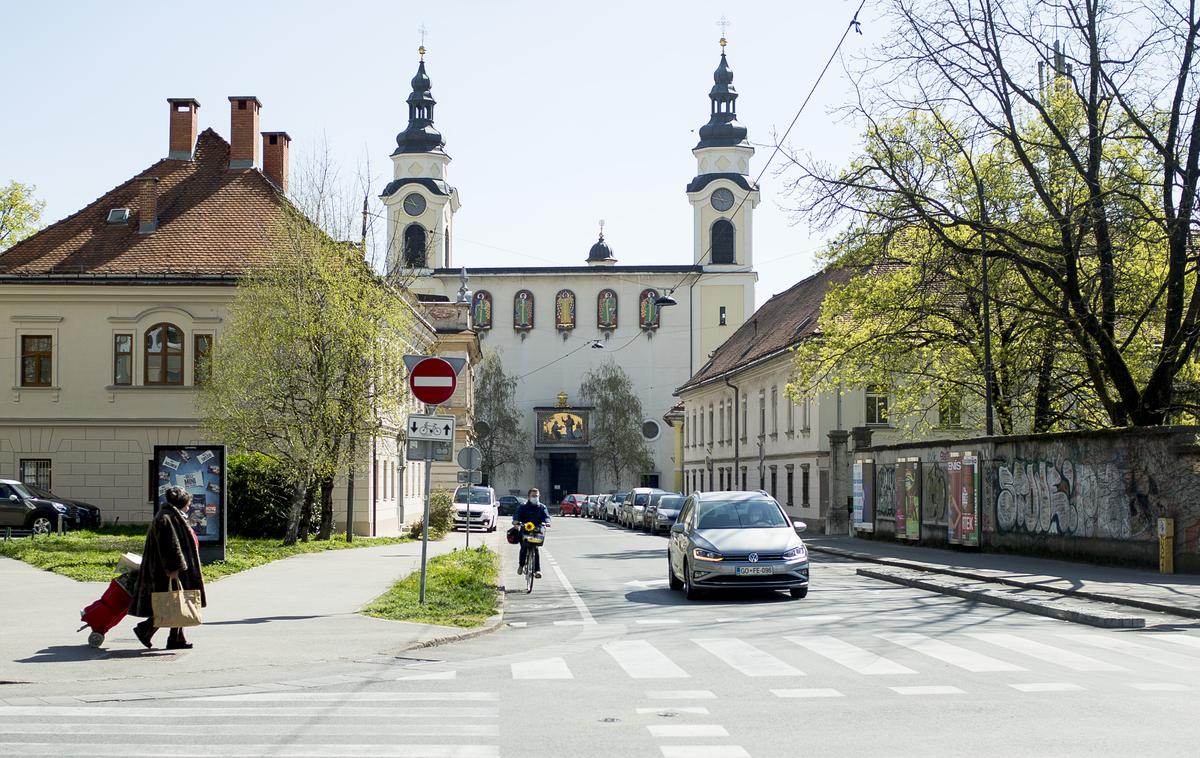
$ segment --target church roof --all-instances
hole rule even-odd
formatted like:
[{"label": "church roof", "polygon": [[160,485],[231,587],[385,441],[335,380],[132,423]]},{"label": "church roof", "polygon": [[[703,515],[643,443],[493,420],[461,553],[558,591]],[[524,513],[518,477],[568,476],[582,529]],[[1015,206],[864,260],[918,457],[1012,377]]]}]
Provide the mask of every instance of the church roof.
[{"label": "church roof", "polygon": [[676,394],[734,374],[754,363],[783,353],[789,348],[817,333],[821,305],[830,287],[848,281],[852,275],[849,270],[829,268],[804,279],[785,291],[775,295],[734,332],[714,353],[711,359],[684,384],[676,390]]},{"label": "church roof", "polygon": [[[119,278],[165,280],[232,280],[244,272],[268,265],[287,201],[259,170],[229,170],[230,145],[210,128],[197,138],[194,160],[163,159],[108,192],[75,213],[51,225],[0,254],[0,280]],[[139,233],[141,185],[145,178],[157,178],[157,225],[153,233]],[[129,208],[129,218],[122,223],[108,223],[110,210]]]},{"label": "church roof", "polygon": [[[441,134],[433,125],[433,114],[436,101],[432,96],[430,79],[425,68],[425,63],[423,59],[419,62],[418,71],[411,81],[412,91],[406,100],[409,110],[409,121],[406,129],[396,136],[397,147],[393,154],[441,152],[444,145],[444,140]],[[421,48],[422,56],[425,48]]]},{"label": "church roof", "polygon": [[[523,277],[541,275],[552,275],[573,274],[611,277],[616,274],[671,274],[704,273],[704,266],[690,264],[686,265],[620,265],[600,267],[584,266],[488,267],[471,267],[467,269],[469,275],[506,275]],[[460,268],[435,268],[432,275],[441,277],[452,276],[457,278],[460,274]]]},{"label": "church roof", "polygon": [[748,129],[737,120],[736,103],[738,95],[732,83],[733,75],[723,48],[719,64],[714,74],[714,85],[710,91],[711,113],[709,121],[700,128],[700,140],[694,149],[748,145]]},{"label": "church roof", "polygon": [[600,261],[615,260],[612,250],[605,240],[601,231],[598,241],[591,246],[587,260],[590,261]]}]

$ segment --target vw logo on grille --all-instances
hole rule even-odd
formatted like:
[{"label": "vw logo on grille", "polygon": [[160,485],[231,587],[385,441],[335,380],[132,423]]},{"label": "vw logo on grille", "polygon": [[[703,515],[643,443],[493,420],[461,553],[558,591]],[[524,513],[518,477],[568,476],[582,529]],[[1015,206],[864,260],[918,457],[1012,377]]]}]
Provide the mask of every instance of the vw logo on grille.
[{"label": "vw logo on grille", "polygon": [[752,563],[756,563],[759,559],[759,555],[755,552],[753,552],[748,555],[748,561]]}]

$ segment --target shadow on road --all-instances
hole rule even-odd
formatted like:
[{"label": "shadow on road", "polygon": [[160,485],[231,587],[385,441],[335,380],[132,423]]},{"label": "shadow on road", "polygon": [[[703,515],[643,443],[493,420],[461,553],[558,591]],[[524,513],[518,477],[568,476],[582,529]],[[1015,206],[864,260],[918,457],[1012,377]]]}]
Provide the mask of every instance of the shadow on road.
[{"label": "shadow on road", "polygon": [[699,600],[688,601],[682,593],[663,588],[632,591],[624,596],[629,602],[653,605],[662,605],[682,606],[697,604],[716,603],[727,606],[754,606],[796,602],[784,592],[768,589],[762,590],[707,590]]},{"label": "shadow on road", "polygon": [[92,648],[85,644],[68,646],[64,645],[47,647],[27,658],[14,660],[18,663],[66,663],[111,658],[154,657],[164,655],[174,655],[174,652],[165,650],[118,650],[112,651],[96,648]]},{"label": "shadow on road", "polygon": [[[328,617],[325,615],[279,615],[281,616],[260,617],[232,620],[212,622],[206,622],[204,626],[229,625],[248,625],[268,623],[274,621],[286,621],[307,620],[317,618],[323,618]],[[344,614],[335,614],[338,615],[346,615]]]}]

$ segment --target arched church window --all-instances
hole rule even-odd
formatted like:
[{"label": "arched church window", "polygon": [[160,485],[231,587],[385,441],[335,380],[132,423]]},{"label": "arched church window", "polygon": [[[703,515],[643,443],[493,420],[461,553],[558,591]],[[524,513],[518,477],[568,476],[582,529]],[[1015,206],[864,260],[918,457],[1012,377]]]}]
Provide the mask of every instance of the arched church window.
[{"label": "arched church window", "polygon": [[618,325],[618,304],[617,293],[612,289],[606,288],[599,293],[597,299],[597,327],[601,329],[616,329]]},{"label": "arched church window", "polygon": [[576,297],[574,292],[564,288],[555,295],[555,325],[558,330],[573,330],[576,325]]},{"label": "arched church window", "polygon": [[491,329],[493,325],[493,299],[491,293],[485,290],[478,290],[474,295],[472,299],[472,317],[475,328],[481,330]]},{"label": "arched church window", "polygon": [[411,224],[404,230],[403,243],[403,258],[405,266],[411,268],[426,268],[426,230],[418,224]]},{"label": "arched church window", "polygon": [[712,251],[711,260],[713,264],[736,264],[735,253],[735,231],[732,223],[725,219],[719,219],[711,227],[711,247]]},{"label": "arched church window", "polygon": [[513,310],[513,323],[514,329],[523,330],[533,329],[534,323],[534,297],[531,291],[523,289],[517,292],[514,297]]},{"label": "arched church window", "polygon": [[656,329],[659,327],[660,315],[660,308],[655,302],[659,295],[658,291],[654,289],[646,289],[642,291],[639,300],[639,324],[642,329]]}]

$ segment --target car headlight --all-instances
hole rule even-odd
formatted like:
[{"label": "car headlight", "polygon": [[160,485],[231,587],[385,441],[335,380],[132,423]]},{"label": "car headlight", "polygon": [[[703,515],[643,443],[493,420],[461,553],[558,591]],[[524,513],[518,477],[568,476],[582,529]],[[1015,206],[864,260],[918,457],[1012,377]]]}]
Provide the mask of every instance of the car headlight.
[{"label": "car headlight", "polygon": [[787,551],[782,554],[782,558],[785,560],[789,560],[806,557],[807,553],[806,548],[803,544]]},{"label": "car headlight", "polygon": [[724,559],[723,555],[718,552],[706,550],[697,547],[693,549],[693,557],[698,560],[712,562],[719,562]]},{"label": "car headlight", "polygon": [[65,505],[57,503],[52,503],[54,509],[60,513],[67,513],[68,509]]}]

